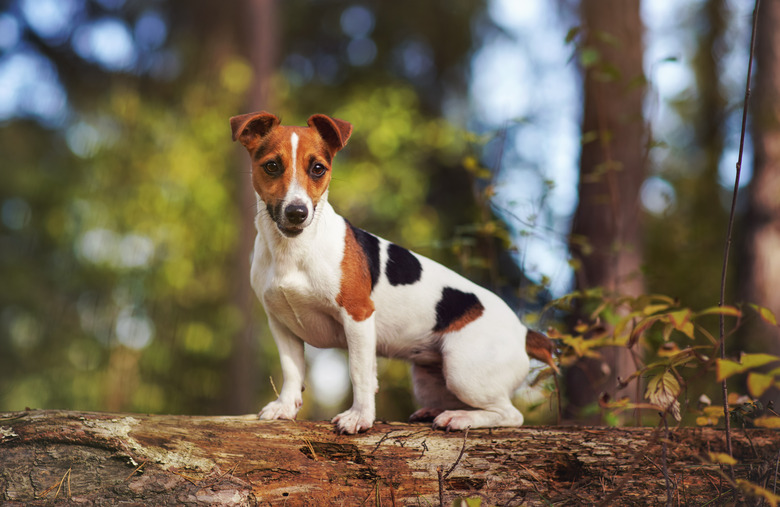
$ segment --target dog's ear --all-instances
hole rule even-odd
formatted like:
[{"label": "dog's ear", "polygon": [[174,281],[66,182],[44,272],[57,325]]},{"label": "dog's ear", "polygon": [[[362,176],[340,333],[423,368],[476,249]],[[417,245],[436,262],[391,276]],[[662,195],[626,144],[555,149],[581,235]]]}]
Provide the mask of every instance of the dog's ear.
[{"label": "dog's ear", "polygon": [[308,119],[307,123],[310,127],[315,128],[331,149],[334,154],[345,146],[352,132],[352,125],[348,122],[320,114],[315,114]]},{"label": "dog's ear", "polygon": [[230,120],[233,141],[237,140],[250,151],[254,150],[257,146],[261,138],[265,136],[274,128],[280,124],[279,118],[268,112],[263,111],[231,117]]}]

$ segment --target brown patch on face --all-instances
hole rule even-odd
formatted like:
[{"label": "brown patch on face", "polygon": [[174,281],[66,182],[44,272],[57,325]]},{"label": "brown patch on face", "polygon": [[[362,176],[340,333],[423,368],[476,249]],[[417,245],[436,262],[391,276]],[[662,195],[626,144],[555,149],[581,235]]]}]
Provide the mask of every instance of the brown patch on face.
[{"label": "brown patch on face", "polygon": [[[254,152],[250,152],[252,156],[252,180],[254,188],[266,204],[273,206],[285,199],[294,177],[311,199],[315,208],[330,183],[332,155],[329,147],[315,129],[305,127],[276,127],[261,140]],[[278,174],[270,173],[267,169],[269,163],[275,163],[278,168]],[[298,139],[294,160],[292,135],[297,134]],[[320,173],[322,167],[325,171]]]},{"label": "brown patch on face", "polygon": [[[330,182],[330,165],[335,154],[345,146],[352,132],[352,125],[345,121],[319,114],[312,115],[307,122],[309,127],[282,127],[279,118],[268,112],[262,111],[231,117],[230,122],[233,141],[239,140],[243,144],[252,157],[253,175],[253,187],[268,205],[272,201],[280,201],[284,196],[294,175],[304,189],[316,204]],[[269,174],[265,167],[271,161],[278,163],[279,171],[275,174]],[[295,133],[298,138],[297,149],[293,160],[291,136]]]},{"label": "brown patch on face", "polygon": [[346,227],[344,254],[341,264],[342,275],[339,294],[336,298],[337,304],[345,309],[350,316],[357,322],[363,321],[370,317],[375,311],[374,304],[370,297],[372,286],[368,261],[351,228]]}]

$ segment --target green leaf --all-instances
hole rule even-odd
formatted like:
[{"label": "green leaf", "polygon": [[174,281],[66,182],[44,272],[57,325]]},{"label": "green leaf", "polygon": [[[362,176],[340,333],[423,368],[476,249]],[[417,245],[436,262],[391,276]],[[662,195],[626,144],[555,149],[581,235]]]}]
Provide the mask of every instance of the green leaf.
[{"label": "green leaf", "polygon": [[595,65],[600,60],[601,56],[598,50],[594,48],[586,47],[581,50],[580,55],[580,62],[582,67],[586,69]]},{"label": "green leaf", "polygon": [[581,29],[579,26],[575,26],[571,28],[570,28],[567,33],[565,38],[565,42],[566,44],[570,44],[577,36],[580,33]]}]

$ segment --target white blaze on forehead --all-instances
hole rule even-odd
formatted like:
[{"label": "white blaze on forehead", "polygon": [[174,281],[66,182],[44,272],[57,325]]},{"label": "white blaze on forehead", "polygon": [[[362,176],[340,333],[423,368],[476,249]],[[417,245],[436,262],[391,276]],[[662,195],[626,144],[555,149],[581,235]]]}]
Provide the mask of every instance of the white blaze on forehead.
[{"label": "white blaze on forehead", "polygon": [[297,170],[297,151],[298,147],[299,137],[296,133],[292,133],[290,139],[292,152],[291,150],[292,163],[293,177],[295,177],[295,173]]},{"label": "white blaze on forehead", "polygon": [[310,204],[311,200],[298,178],[297,169],[297,154],[299,142],[299,137],[297,133],[292,133],[290,138],[291,150],[291,165],[290,169],[292,173],[291,178],[290,186],[288,187],[287,194],[284,200],[285,204],[294,203],[304,203],[308,208],[312,208]]}]

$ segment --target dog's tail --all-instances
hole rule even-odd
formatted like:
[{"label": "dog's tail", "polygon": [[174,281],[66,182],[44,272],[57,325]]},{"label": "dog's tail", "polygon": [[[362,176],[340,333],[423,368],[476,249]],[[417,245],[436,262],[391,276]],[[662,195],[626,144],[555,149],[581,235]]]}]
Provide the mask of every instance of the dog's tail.
[{"label": "dog's tail", "polygon": [[547,364],[558,374],[559,370],[553,359],[553,354],[554,346],[551,340],[543,334],[529,329],[527,332],[525,345],[527,354],[531,357]]}]

